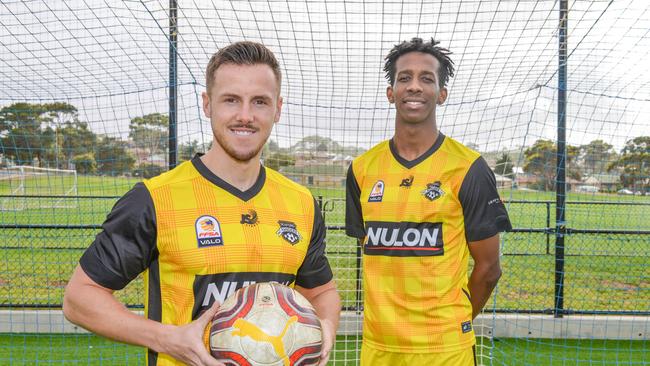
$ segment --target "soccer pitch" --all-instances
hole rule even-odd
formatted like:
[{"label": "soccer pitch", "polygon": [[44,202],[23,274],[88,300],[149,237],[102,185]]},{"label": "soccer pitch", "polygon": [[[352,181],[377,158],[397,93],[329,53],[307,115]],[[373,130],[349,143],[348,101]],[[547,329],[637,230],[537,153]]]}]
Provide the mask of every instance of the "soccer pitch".
[{"label": "soccer pitch", "polygon": [[[79,196],[105,196],[100,199],[78,199],[76,208],[55,208],[0,212],[0,221],[24,226],[20,229],[6,228],[0,231],[0,254],[4,259],[4,271],[0,272],[0,304],[33,305],[39,307],[60,304],[65,284],[84,249],[88,246],[99,229],[90,227],[102,223],[115,201],[112,197],[121,195],[135,183],[137,179],[85,176],[79,176]],[[577,311],[630,311],[639,310],[650,302],[650,274],[647,267],[646,242],[643,236],[606,234],[600,235],[573,234],[566,237],[565,282],[565,308]],[[547,310],[553,308],[554,274],[554,236],[538,232],[534,233],[502,233],[502,259],[503,275],[496,293],[498,308],[514,310]],[[569,205],[567,211],[568,227],[585,229],[604,228],[622,230],[632,230],[647,227],[646,221],[650,214],[650,206],[600,205]],[[355,306],[357,299],[356,243],[341,230],[329,230],[327,236],[329,257],[345,306]],[[554,225],[554,206],[547,212],[544,204],[507,203],[514,228],[544,228],[547,224]],[[340,189],[313,189],[314,196],[322,198],[327,226],[340,227],[344,225],[344,191]],[[502,191],[502,198],[507,201],[551,201],[553,192]],[[142,282],[140,278],[117,295],[129,305],[141,305]],[[572,194],[567,198],[576,202],[610,201],[629,202],[631,198],[612,195]],[[635,203],[650,202],[649,197],[634,197]],[[37,225],[49,225],[45,229]]]},{"label": "soccer pitch", "polygon": [[[0,304],[16,304],[39,307],[60,304],[65,284],[84,249],[88,246],[99,229],[91,227],[102,223],[116,199],[111,197],[120,196],[139,180],[133,178],[78,176],[78,196],[104,196],[98,199],[78,199],[76,208],[31,209],[20,211],[0,211],[0,222],[22,225],[21,229],[7,228],[0,230],[0,255],[5,259],[0,277]],[[642,236],[607,234],[597,235],[575,234],[566,237],[565,282],[565,308],[577,311],[631,311],[645,309],[650,301],[650,271],[647,267],[647,239]],[[502,233],[502,258],[503,276],[496,294],[497,308],[516,310],[544,310],[553,308],[554,274],[554,236],[542,232],[522,233]],[[570,193],[568,201],[578,202],[615,201],[620,205],[567,205],[567,226],[579,229],[599,229],[636,230],[647,227],[647,219],[650,215],[650,205],[638,206],[622,205],[627,202],[650,204],[650,197],[629,197]],[[328,254],[345,306],[355,306],[357,299],[356,243],[341,230],[327,230]],[[529,228],[540,229],[554,226],[554,205],[523,203],[507,203],[514,228]],[[344,224],[344,189],[313,189],[313,194],[322,201],[327,226],[341,228]],[[500,192],[504,200],[514,202],[552,202],[554,192],[509,191]],[[118,294],[129,305],[141,305],[142,282],[140,278]],[[0,194],[8,194],[0,184]],[[495,302],[491,298],[488,307]]]},{"label": "soccer pitch", "polygon": [[[482,364],[503,365],[527,365],[534,366],[573,365],[579,366],[596,365],[604,366],[611,365],[646,365],[650,341],[535,339],[509,339],[495,339],[491,355],[485,355],[479,360]],[[31,365],[39,363],[48,363],[68,365],[140,365],[144,364],[145,350],[139,347],[119,344],[97,336],[85,334],[66,335],[54,334],[29,334],[15,335],[0,335],[0,363],[4,364],[10,361],[12,365]],[[352,366],[358,363],[360,336],[354,339],[339,337],[335,351],[331,354],[330,363],[339,366]],[[29,353],[18,351],[23,349],[30,349]]]}]

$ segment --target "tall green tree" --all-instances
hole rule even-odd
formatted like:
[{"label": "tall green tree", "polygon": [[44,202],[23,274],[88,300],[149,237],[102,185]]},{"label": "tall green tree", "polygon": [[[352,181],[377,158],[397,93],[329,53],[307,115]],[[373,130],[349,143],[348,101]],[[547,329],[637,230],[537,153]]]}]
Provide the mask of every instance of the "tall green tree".
[{"label": "tall green tree", "polygon": [[590,175],[602,173],[606,171],[611,161],[615,156],[616,154],[613,149],[614,146],[599,139],[598,140],[594,140],[585,145],[580,145],[580,157],[585,173]]},{"label": "tall green tree", "polygon": [[41,104],[36,104],[20,102],[9,105],[0,109],[0,141],[2,145],[2,153],[13,160],[18,165],[31,165],[36,159],[38,166],[55,165],[60,157],[58,136],[56,132],[57,124],[73,121],[77,119],[77,109],[68,103],[60,102]]},{"label": "tall green tree", "polygon": [[96,165],[97,171],[107,175],[116,176],[132,172],[135,162],[135,158],[127,149],[127,144],[126,142],[116,138],[108,136],[99,136],[94,152],[94,156],[96,161]]},{"label": "tall green tree", "polygon": [[71,161],[71,156],[66,156],[63,146],[64,136],[59,133],[61,128],[65,125],[75,124],[79,123],[78,112],[77,108],[70,104],[63,102],[52,102],[54,103],[41,104],[45,112],[41,115],[43,134],[41,141],[43,142],[43,163],[51,167],[62,168],[68,168],[68,165]]},{"label": "tall green tree", "polygon": [[567,176],[576,180],[582,180],[583,174],[583,169],[579,162],[579,158],[580,150],[579,146],[567,145],[566,148],[566,156],[567,160],[566,165],[566,174]]},{"label": "tall green tree", "polygon": [[[359,155],[366,150],[355,146],[345,146],[330,138],[315,135],[305,137],[289,148],[289,151],[294,152],[299,152],[303,153],[307,152],[311,154],[315,152],[326,152],[336,154],[349,155],[354,157]],[[268,145],[270,152],[286,150],[280,147],[273,140]]]},{"label": "tall green tree", "polygon": [[94,157],[94,153],[90,152],[92,153],[87,153],[83,154],[75,155],[72,161],[74,165],[77,172],[81,174],[90,174],[95,173],[97,169],[97,165]]},{"label": "tall green tree", "polygon": [[552,190],[556,176],[556,149],[554,141],[541,139],[536,141],[533,145],[524,151],[524,156],[525,160],[523,168],[524,172],[537,176],[543,190]]},{"label": "tall green tree", "polygon": [[131,119],[129,126],[129,138],[135,143],[136,147],[146,149],[150,154],[166,153],[168,148],[168,137],[169,119],[167,115],[159,113],[153,113]]},{"label": "tall green tree", "polygon": [[[523,168],[524,172],[538,176],[541,187],[545,190],[554,190],[557,176],[557,145],[552,140],[539,139],[530,147],[524,151],[524,158],[525,160]],[[575,146],[567,145],[566,152],[566,168],[567,176],[576,179],[580,179],[581,173],[577,163],[577,159],[579,148]]]},{"label": "tall green tree", "polygon": [[341,145],[337,142],[328,137],[324,137],[316,135],[311,135],[303,138],[291,147],[291,151],[313,151],[326,152],[339,153],[342,149]]},{"label": "tall green tree", "polygon": [[205,152],[197,140],[191,140],[193,141],[181,143],[178,147],[178,162],[182,162],[184,161],[191,160],[197,152]]},{"label": "tall green tree", "polygon": [[645,195],[650,189],[650,136],[639,136],[627,141],[625,146],[621,151],[619,158],[611,163],[608,168],[609,171],[618,170],[621,172],[620,178],[624,186],[631,188],[636,191],[642,191]]},{"label": "tall green tree", "polygon": [[284,166],[291,166],[295,165],[295,157],[291,153],[278,151],[279,152],[273,152],[268,154],[266,158],[264,158],[264,165],[272,169],[277,170]]},{"label": "tall green tree", "polygon": [[[72,122],[66,122],[56,130],[58,143],[60,145],[62,153],[68,162],[79,161],[88,161],[88,154],[94,154],[94,151],[97,140],[97,136],[94,132],[90,130],[87,123],[76,120]],[[83,156],[83,159],[74,159],[79,156]]]}]

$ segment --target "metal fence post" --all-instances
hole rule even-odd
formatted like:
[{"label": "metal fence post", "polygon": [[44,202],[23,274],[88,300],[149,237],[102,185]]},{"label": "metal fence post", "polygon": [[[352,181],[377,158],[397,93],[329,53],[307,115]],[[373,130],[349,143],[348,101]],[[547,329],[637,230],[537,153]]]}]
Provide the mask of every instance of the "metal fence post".
[{"label": "metal fence post", "polygon": [[169,5],[169,93],[169,97],[168,101],[169,107],[168,144],[168,170],[173,169],[177,163],[177,76],[177,4],[176,0],[170,0]]},{"label": "metal fence post", "polygon": [[558,135],[557,148],[557,169],[556,192],[555,262],[554,317],[561,318],[564,311],[564,258],[566,223],[565,218],[566,184],[566,107],[567,97],[566,93],[567,89],[567,34],[568,12],[568,0],[560,0],[558,40],[559,41],[558,64],[558,122],[557,131]]},{"label": "metal fence post", "polygon": [[[545,203],[546,207],[546,228],[550,228],[550,206],[551,202],[547,202]],[[546,255],[550,254],[550,233],[548,230],[546,233]]]}]

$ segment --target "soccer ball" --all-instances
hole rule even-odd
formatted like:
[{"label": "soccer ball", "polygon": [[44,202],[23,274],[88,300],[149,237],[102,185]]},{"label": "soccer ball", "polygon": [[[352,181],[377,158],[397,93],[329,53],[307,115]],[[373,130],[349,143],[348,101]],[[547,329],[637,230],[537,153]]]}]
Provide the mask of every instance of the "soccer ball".
[{"label": "soccer ball", "polygon": [[226,299],[213,319],[210,331],[210,349],[212,356],[228,366],[305,366],[318,364],[322,345],[321,324],[312,306],[301,294],[286,286],[273,282],[269,283],[258,283],[242,288]]}]

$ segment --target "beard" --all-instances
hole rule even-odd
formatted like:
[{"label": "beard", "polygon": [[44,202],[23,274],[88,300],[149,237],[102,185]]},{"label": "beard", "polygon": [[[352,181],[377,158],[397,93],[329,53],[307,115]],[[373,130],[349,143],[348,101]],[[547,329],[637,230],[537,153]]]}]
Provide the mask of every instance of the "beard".
[{"label": "beard", "polygon": [[217,142],[220,146],[226,153],[228,155],[237,162],[244,163],[248,162],[259,154],[265,144],[263,143],[258,146],[250,148],[244,151],[237,151],[222,135],[214,133],[214,136]]}]

